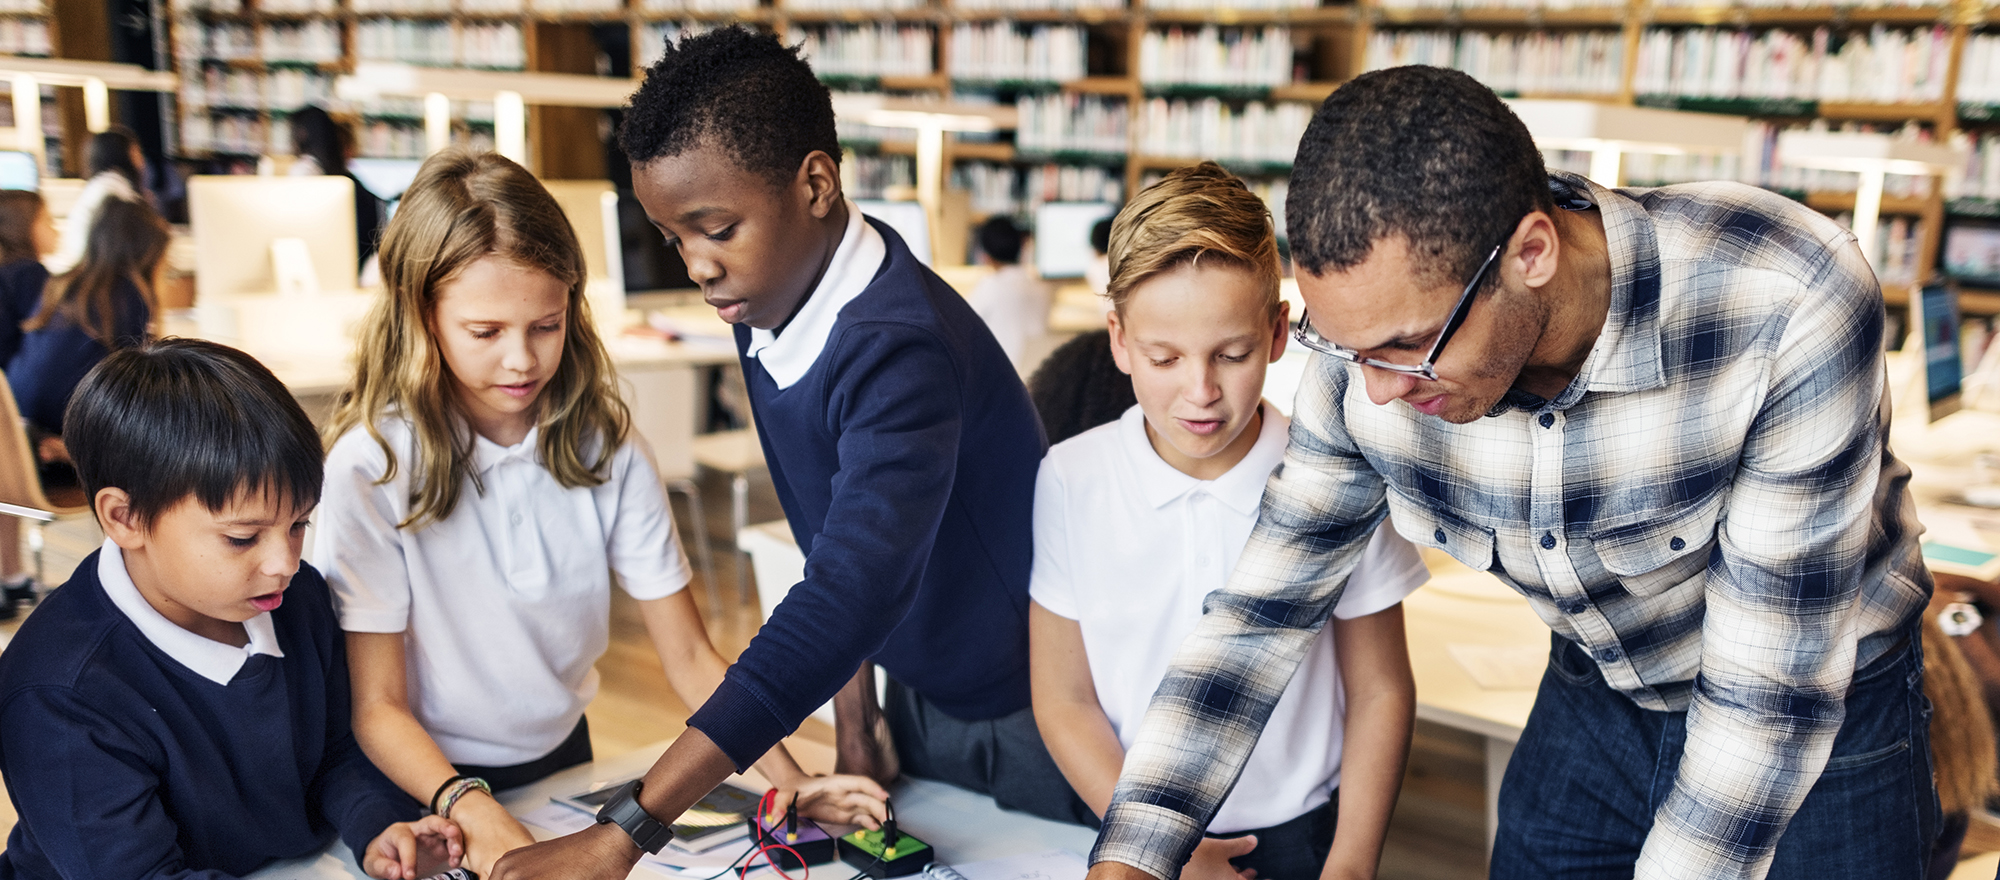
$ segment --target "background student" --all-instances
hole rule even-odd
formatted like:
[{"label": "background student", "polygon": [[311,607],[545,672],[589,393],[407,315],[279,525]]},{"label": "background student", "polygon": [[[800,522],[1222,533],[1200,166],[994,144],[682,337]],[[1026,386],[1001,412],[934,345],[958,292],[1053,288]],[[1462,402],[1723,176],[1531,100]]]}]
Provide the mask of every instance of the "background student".
[{"label": "background student", "polygon": [[124,126],[114,126],[92,135],[86,150],[86,182],[67,214],[56,252],[46,260],[51,273],[61,274],[75,267],[84,257],[97,214],[104,205],[113,200],[151,204],[146,194],[147,162],[135,134]]},{"label": "background student", "polygon": [[[562,209],[528,171],[498,155],[447,151],[425,162],[384,235],[382,267],[387,294],[363,325],[355,380],[342,395],[327,433],[329,482],[314,551],[335,590],[352,657],[357,737],[377,764],[410,795],[443,803],[476,776],[488,790],[466,791],[449,814],[464,827],[470,866],[484,876],[500,854],[533,839],[490,795],[592,759],[584,708],[598,688],[594,663],[608,648],[611,576],[636,600],[672,685],[686,704],[701,706],[728,667],[709,642],[686,585],[691,577],[658,476],[633,433],[606,353],[587,311],[583,255]],[[761,756],[758,769],[807,815],[843,823],[875,821],[887,792],[866,778],[806,776],[780,746]]]},{"label": "background student", "polygon": [[447,819],[426,817],[375,768],[352,739],[345,653],[325,582],[301,557],[302,541],[323,480],[320,447],[309,419],[287,389],[251,356],[212,343],[177,339],[121,350],[93,372],[79,390],[67,420],[71,450],[106,539],[21,627],[0,659],[0,773],[19,818],[0,857],[0,876],[37,880],[76,878],[218,880],[319,851],[336,831],[372,877],[417,878],[420,838],[455,865],[458,833]]},{"label": "background student", "polygon": [[[53,253],[60,239],[45,201],[39,193],[21,190],[0,190],[0,368],[9,362],[19,345],[22,332],[19,325],[38,310],[49,272],[41,260]],[[20,550],[19,519],[0,516],[0,591],[0,621],[14,617],[17,602],[33,602],[39,587],[24,568]]]},{"label": "background student", "polygon": [[[717,689],[630,798],[655,821],[670,820],[736,767],[747,765],[836,693],[843,766],[882,772],[878,716],[891,728],[903,770],[992,794],[1001,805],[1081,822],[1091,818],[1043,747],[1030,708],[1026,624],[1033,476],[1044,446],[1027,394],[1006,356],[962,297],[918,262],[894,231],[862,216],[840,189],[838,141],[829,94],[804,61],[773,37],[730,26],[667,45],[627,110],[621,139],[645,213],[679,251],[707,301],[732,323],[767,460],[792,530],[807,555],[805,580],[793,587]],[[639,852],[628,829],[607,824],[515,853],[501,863],[498,877],[624,877]],[[893,678],[883,708],[874,707],[871,658]]]},{"label": "background student", "polygon": [[967,300],[986,325],[1018,372],[1024,371],[1030,346],[1047,334],[1052,290],[1020,264],[1027,236],[1009,217],[995,215],[977,229],[980,261],[995,271],[982,279],[967,296]]},{"label": "background student", "polygon": [[348,178],[354,186],[357,254],[362,265],[376,254],[382,224],[383,202],[348,168],[353,148],[351,135],[321,107],[309,104],[291,115],[290,122],[295,159],[288,172],[290,176],[338,176]]},{"label": "background student", "polygon": [[7,364],[6,377],[42,463],[44,482],[74,480],[67,467],[68,454],[63,445],[64,412],[77,385],[89,371],[110,352],[142,341],[149,331],[170,236],[168,224],[143,202],[111,199],[96,212],[81,262],[46,282],[39,309],[21,324],[23,332],[18,349]]},{"label": "background student", "polygon": [[[1119,368],[1128,373],[1139,402],[1118,420],[1054,446],[1042,462],[1036,490],[1035,561],[1030,605],[1035,711],[1049,749],[1075,789],[1100,813],[1109,807],[1124,756],[1177,645],[1196,627],[1205,595],[1223,586],[1255,523],[1265,483],[1284,455],[1290,420],[1261,398],[1266,367],[1285,351],[1288,307],[1279,300],[1279,252],[1261,199],[1219,165],[1205,163],[1171,172],[1123,208],[1112,230],[1109,333]],[[1429,578],[1415,548],[1389,528],[1377,529],[1335,612],[1280,698],[1236,786],[1207,829],[1212,836],[1198,845],[1182,878],[1234,878],[1236,871],[1268,880],[1374,876],[1407,756],[1415,699],[1399,602]]]}]

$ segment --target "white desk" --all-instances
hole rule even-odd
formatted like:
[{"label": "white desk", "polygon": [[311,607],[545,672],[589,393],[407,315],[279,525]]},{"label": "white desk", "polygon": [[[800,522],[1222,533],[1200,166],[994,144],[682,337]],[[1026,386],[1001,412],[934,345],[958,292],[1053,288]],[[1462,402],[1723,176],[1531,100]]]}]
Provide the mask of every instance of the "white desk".
[{"label": "white desk", "polygon": [[[1096,837],[1092,830],[1001,809],[990,798],[938,782],[905,778],[892,789],[899,826],[934,846],[942,862],[963,863],[1059,849],[1087,855]],[[664,741],[625,754],[569,770],[502,796],[501,801],[518,816],[543,806],[551,796],[584,790],[593,783],[621,780],[645,773],[669,744]],[[366,877],[354,864],[347,847],[337,841],[317,856],[272,864],[248,876],[252,880],[359,880]],[[831,748],[795,737],[787,740],[788,747],[807,769],[824,770],[832,764]],[[631,873],[633,878],[656,878],[662,875],[640,866]],[[533,827],[538,840],[553,836]],[[753,786],[761,790],[762,780],[752,779]],[[834,871],[843,878],[852,871]]]}]

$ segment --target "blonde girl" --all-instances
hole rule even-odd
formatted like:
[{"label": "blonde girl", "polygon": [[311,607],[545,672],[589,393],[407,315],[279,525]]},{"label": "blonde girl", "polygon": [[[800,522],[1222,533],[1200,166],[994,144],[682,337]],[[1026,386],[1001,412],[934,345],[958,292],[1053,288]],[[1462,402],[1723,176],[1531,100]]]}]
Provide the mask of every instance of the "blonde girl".
[{"label": "blonde girl", "polygon": [[[362,327],[355,380],[342,394],[326,436],[330,447],[315,558],[334,588],[353,672],[356,736],[373,761],[406,792],[448,813],[464,830],[470,867],[485,875],[501,853],[533,841],[487,792],[525,784],[592,758],[583,711],[598,687],[593,664],[608,648],[611,576],[636,600],[672,686],[686,705],[699,706],[722,680],[727,664],[711,646],[686,585],[691,578],[658,477],[639,447],[584,297],[584,264],[574,232],[552,197],[528,171],[498,155],[446,151],[426,161],[385,231],[380,249],[385,295]],[[860,777],[807,777],[781,746],[757,764],[787,803],[796,791],[802,813],[844,822],[879,815],[886,791]]]}]

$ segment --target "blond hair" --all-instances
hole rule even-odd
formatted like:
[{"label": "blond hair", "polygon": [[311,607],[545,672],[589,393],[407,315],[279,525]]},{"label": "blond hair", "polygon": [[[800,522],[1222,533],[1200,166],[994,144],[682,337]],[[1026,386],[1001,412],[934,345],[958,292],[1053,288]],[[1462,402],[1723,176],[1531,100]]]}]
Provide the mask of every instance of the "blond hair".
[{"label": "blond hair", "polygon": [[1212,161],[1176,169],[1143,191],[1117,214],[1112,225],[1108,253],[1110,276],[1107,293],[1121,316],[1134,289],[1148,279],[1207,258],[1248,270],[1266,293],[1268,313],[1275,316],[1279,308],[1280,259],[1268,209],[1243,181]]},{"label": "blond hair", "polygon": [[[379,252],[385,295],[371,310],[359,331],[357,369],[353,381],[341,394],[323,440],[329,446],[357,426],[364,428],[386,454],[388,466],[378,485],[394,479],[399,463],[376,420],[398,414],[410,422],[415,440],[409,514],[398,528],[418,528],[450,516],[466,480],[484,494],[473,460],[473,437],[459,410],[448,368],[431,330],[440,288],[482,257],[495,256],[554,277],[569,288],[562,357],[537,402],[538,458],[563,487],[600,486],[608,477],[610,462],[629,432],[630,412],[617,394],[615,374],[584,299],[585,265],[573,228],[554,199],[529,171],[497,154],[447,150],[426,160],[383,234]],[[594,443],[592,461],[584,461],[584,449]]]}]

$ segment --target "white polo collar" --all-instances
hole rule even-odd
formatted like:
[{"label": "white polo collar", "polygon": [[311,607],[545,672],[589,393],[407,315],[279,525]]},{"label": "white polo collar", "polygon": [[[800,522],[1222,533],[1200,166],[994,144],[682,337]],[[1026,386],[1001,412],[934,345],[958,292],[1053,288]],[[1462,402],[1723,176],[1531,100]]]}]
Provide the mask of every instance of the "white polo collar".
[{"label": "white polo collar", "polygon": [[539,425],[531,427],[522,440],[511,446],[502,446],[473,431],[473,453],[475,470],[482,475],[501,464],[511,460],[518,460],[537,465],[539,453],[537,442]]},{"label": "white polo collar", "polygon": [[133,623],[148,640],[174,660],[203,677],[226,686],[251,656],[259,654],[282,658],[284,654],[278,644],[270,613],[261,613],[244,622],[249,644],[238,648],[197,635],[168,620],[145,599],[133,582],[123,561],[121,548],[107,538],[100,551],[97,566],[100,583],[113,604]]},{"label": "white polo collar", "polygon": [[818,285],[779,336],[765,329],[751,328],[747,356],[757,358],[781,390],[792,386],[806,374],[823,351],[841,309],[867,289],[887,255],[886,244],[877,230],[864,219],[860,209],[850,200],[845,202],[848,215],[847,227]]},{"label": "white polo collar", "polygon": [[1270,475],[1283,458],[1287,446],[1290,420],[1267,402],[1259,401],[1264,411],[1260,432],[1251,450],[1231,469],[1212,481],[1201,481],[1180,471],[1163,460],[1147,436],[1143,409],[1135,404],[1123,414],[1117,429],[1122,447],[1138,473],[1145,502],[1157,509],[1200,488],[1240,514],[1253,515],[1257,513]]}]

